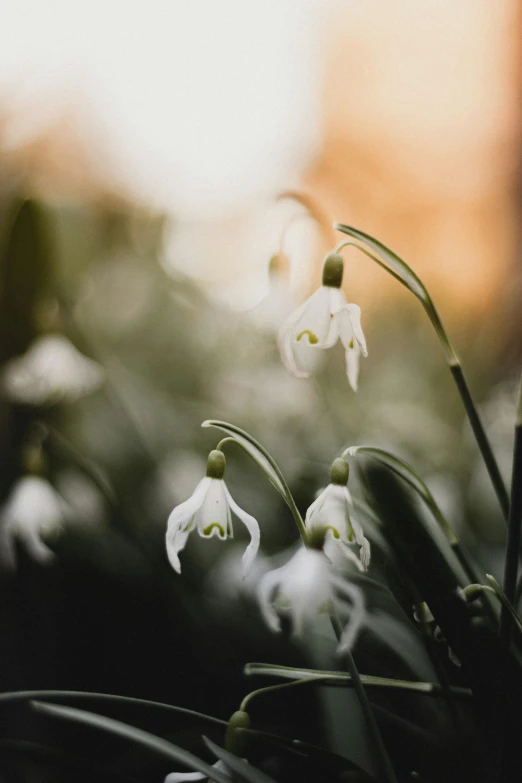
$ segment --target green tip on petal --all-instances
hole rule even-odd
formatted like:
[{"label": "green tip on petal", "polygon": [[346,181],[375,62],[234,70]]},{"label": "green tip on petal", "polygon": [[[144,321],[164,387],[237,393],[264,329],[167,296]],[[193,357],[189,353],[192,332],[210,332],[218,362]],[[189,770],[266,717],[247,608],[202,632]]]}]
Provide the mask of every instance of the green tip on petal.
[{"label": "green tip on petal", "polygon": [[331,484],[336,484],[341,486],[345,486],[347,484],[349,476],[349,466],[342,458],[338,458],[333,461],[331,468],[330,478]]},{"label": "green tip on petal", "polygon": [[240,731],[238,733],[237,729],[246,729],[250,728],[251,722],[248,713],[243,710],[238,710],[232,714],[228,722],[225,738],[225,749],[234,754],[240,756],[244,755],[246,737],[244,733]]},{"label": "green tip on petal", "polygon": [[322,280],[322,285],[324,286],[340,288],[342,284],[344,265],[343,257],[338,253],[330,253],[324,262]]},{"label": "green tip on petal", "polygon": [[206,473],[207,477],[215,479],[222,479],[224,475],[226,466],[226,459],[224,453],[218,450],[212,450],[209,455],[207,463],[207,469]]}]

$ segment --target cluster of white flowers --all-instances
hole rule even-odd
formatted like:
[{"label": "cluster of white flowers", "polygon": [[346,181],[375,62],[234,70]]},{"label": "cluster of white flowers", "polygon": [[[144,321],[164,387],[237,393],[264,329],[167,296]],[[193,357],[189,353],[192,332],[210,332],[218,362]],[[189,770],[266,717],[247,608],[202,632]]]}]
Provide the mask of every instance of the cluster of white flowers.
[{"label": "cluster of white flowers", "polygon": [[[300,636],[309,622],[320,612],[332,609],[338,600],[351,603],[350,621],[339,644],[339,652],[351,648],[362,623],[364,605],[361,591],[340,578],[322,548],[331,540],[360,571],[366,571],[370,562],[370,547],[361,527],[353,517],[351,498],[347,488],[348,466],[342,459],[336,459],[332,465],[331,482],[308,509],[305,522],[310,545],[302,545],[290,560],[282,567],[266,573],[259,582],[258,591],[261,613],[272,631],[280,631],[280,614],[288,614],[291,618],[294,636]],[[207,476],[202,479],[189,499],[175,508],[169,517],[166,538],[167,555],[171,564],[177,573],[181,572],[179,553],[185,547],[189,534],[195,529],[202,538],[216,536],[222,540],[233,536],[232,523],[232,511],[245,525],[252,539],[243,556],[243,574],[248,574],[259,548],[260,532],[258,521],[235,503],[223,479],[226,463],[223,453],[217,450],[210,453],[207,465]],[[359,557],[353,548],[359,549]]]},{"label": "cluster of white flowers", "polygon": [[[341,459],[336,459],[332,465],[331,482],[308,508],[305,519],[306,540],[290,560],[283,566],[264,574],[258,585],[258,596],[261,612],[268,626],[274,631],[280,631],[282,613],[290,616],[294,635],[301,636],[307,625],[319,612],[333,610],[337,601],[348,602],[351,610],[349,622],[340,640],[338,650],[342,653],[353,645],[364,617],[364,601],[360,589],[342,579],[335,569],[327,554],[328,547],[333,546],[361,571],[366,571],[370,563],[370,545],[354,515],[351,497],[346,485],[349,477],[348,465]],[[324,263],[322,286],[290,316],[281,328],[278,339],[282,360],[289,371],[299,378],[308,377],[316,362],[320,349],[329,349],[340,339],[345,350],[347,378],[353,389],[357,388],[360,355],[367,356],[366,344],[360,321],[360,307],[348,303],[341,289],[344,262],[341,256],[335,252],[328,255]],[[250,569],[260,545],[260,530],[257,521],[234,502],[223,479],[226,465],[224,454],[218,450],[210,452],[206,477],[201,480],[191,497],[173,510],[169,518],[166,537],[167,556],[176,573],[182,572],[179,556],[193,530],[206,539],[215,536],[223,540],[233,536],[232,511],[244,524],[252,538],[242,558],[244,576]]]}]

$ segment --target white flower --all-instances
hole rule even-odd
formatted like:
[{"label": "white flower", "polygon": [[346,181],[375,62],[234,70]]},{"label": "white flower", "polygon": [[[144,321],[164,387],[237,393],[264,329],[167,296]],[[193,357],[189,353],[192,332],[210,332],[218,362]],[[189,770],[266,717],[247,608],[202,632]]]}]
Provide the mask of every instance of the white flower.
[{"label": "white flower", "polygon": [[360,308],[355,304],[347,304],[345,296],[340,287],[342,280],[342,258],[337,254],[332,254],[326,258],[323,273],[323,285],[298,308],[286,321],[280,329],[278,340],[282,359],[288,370],[298,377],[307,379],[319,353],[318,349],[329,349],[340,339],[345,350],[347,376],[351,387],[356,391],[359,371],[359,355],[367,356],[366,343],[360,320]]},{"label": "white flower", "polygon": [[55,334],[39,337],[22,356],[10,360],[5,367],[2,378],[4,389],[8,397],[17,402],[35,405],[51,404],[59,402],[71,402],[95,390],[103,381],[103,370],[100,365],[82,355],[66,337]]},{"label": "white flower", "polygon": [[[166,776],[164,783],[184,783],[187,781],[204,781],[209,780],[208,776],[203,773],[197,772],[184,773],[178,772],[173,772]],[[218,760],[211,766],[215,769],[223,774],[231,780],[233,780],[231,772],[227,766],[222,760]]]},{"label": "white flower", "polygon": [[258,589],[258,597],[262,614],[268,626],[276,633],[282,629],[276,603],[281,611],[288,611],[291,616],[294,636],[301,636],[306,626],[321,612],[330,610],[336,604],[336,596],[344,602],[347,598],[352,606],[349,622],[339,643],[338,652],[350,650],[360,629],[364,614],[364,599],[360,589],[340,579],[333,570],[322,551],[302,546],[285,566],[268,573],[261,579]]},{"label": "white flower", "polygon": [[[353,507],[350,493],[346,486],[331,482],[323,491],[307,510],[305,521],[306,529],[312,534],[325,534],[327,538],[333,540],[344,556],[355,563],[360,571],[366,571],[370,564],[370,545],[364,534],[360,524],[349,514]],[[356,544],[359,548],[359,557],[349,546]]]},{"label": "white flower", "polygon": [[57,532],[63,527],[66,503],[46,479],[35,476],[28,476],[19,480],[15,485],[0,515],[0,524],[1,534],[0,545],[2,559],[12,567],[16,566],[15,539],[20,540],[32,558],[44,564],[49,562],[56,556],[44,541],[43,536]]},{"label": "white flower", "polygon": [[226,463],[223,453],[219,451],[212,451],[209,456],[207,467],[207,476],[202,479],[189,499],[174,509],[169,517],[166,538],[167,555],[172,566],[177,573],[182,573],[178,553],[185,547],[189,534],[196,529],[199,535],[206,538],[216,536],[222,540],[233,537],[232,520],[232,511],[243,522],[251,536],[251,540],[242,558],[244,574],[248,573],[259,547],[260,539],[260,529],[256,520],[236,504],[227,488],[223,478]]}]

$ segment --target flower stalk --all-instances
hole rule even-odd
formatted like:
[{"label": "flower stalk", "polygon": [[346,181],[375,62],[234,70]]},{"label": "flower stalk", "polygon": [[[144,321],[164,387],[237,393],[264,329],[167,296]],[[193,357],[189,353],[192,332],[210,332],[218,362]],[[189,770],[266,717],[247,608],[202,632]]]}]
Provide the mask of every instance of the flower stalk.
[{"label": "flower stalk", "polygon": [[[508,521],[508,533],[504,577],[504,591],[507,601],[513,604],[515,599],[521,536],[522,514],[522,378],[519,384],[515,426],[513,466],[512,464],[511,494]],[[503,605],[501,614],[499,634],[501,639],[508,645],[512,626],[512,617]]]},{"label": "flower stalk", "polygon": [[383,268],[409,290],[422,304],[435,330],[441,344],[445,358],[456,384],[477,443],[506,521],[508,516],[509,502],[507,491],[490,444],[468,386],[458,357],[452,345],[436,308],[424,284],[411,268],[398,256],[379,241],[364,232],[344,224],[335,223],[334,228],[369,246],[377,256],[358,244],[354,244],[362,252]]}]

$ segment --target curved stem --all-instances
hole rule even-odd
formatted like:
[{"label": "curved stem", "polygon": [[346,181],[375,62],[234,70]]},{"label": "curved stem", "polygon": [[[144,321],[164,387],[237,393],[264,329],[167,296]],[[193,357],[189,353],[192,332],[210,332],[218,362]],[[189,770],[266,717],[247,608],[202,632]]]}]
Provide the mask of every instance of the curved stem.
[{"label": "curved stem", "polygon": [[331,223],[328,219],[326,215],[315,200],[307,194],[296,190],[287,190],[279,194],[276,200],[278,202],[287,199],[292,200],[301,205],[307,212],[311,218],[315,220],[319,227],[327,245],[330,245],[333,235],[333,228]]},{"label": "curved stem", "polygon": [[508,495],[493,452],[463,373],[462,367],[437,310],[426,288],[420,279],[406,263],[381,243],[370,236],[351,227],[336,223],[334,228],[353,237],[360,242],[365,242],[382,254],[381,259],[358,244],[354,243],[357,248],[389,273],[419,299],[440,341],[446,359],[460,395],[474,435],[488,472],[504,516],[507,522],[509,503]]},{"label": "curved stem", "polygon": [[[286,503],[291,512],[300,535],[305,546],[309,546],[309,539],[305,524],[295,502],[294,498],[279,466],[275,460],[261,444],[249,435],[250,440],[254,443],[256,447],[268,461],[276,474],[284,490]],[[252,459],[252,454],[237,438],[231,437],[227,437],[220,441],[216,447],[219,451],[227,443],[234,443],[241,447],[248,456]]]},{"label": "curved stem", "polygon": [[294,680],[290,682],[279,683],[271,686],[267,686],[253,691],[246,695],[242,701],[239,710],[242,711],[246,711],[246,708],[250,701],[257,696],[295,686],[311,683],[312,684],[327,680],[329,676],[319,675],[318,676],[308,677],[298,680]]},{"label": "curved stem", "polygon": [[[366,723],[369,734],[375,748],[379,762],[382,781],[388,783],[398,783],[397,778],[383,740],[369,700],[367,696],[359,673],[351,652],[347,650],[344,654],[348,671],[353,681],[354,686]],[[335,636],[339,642],[342,635],[342,628],[339,620],[334,611],[330,617]]]}]

